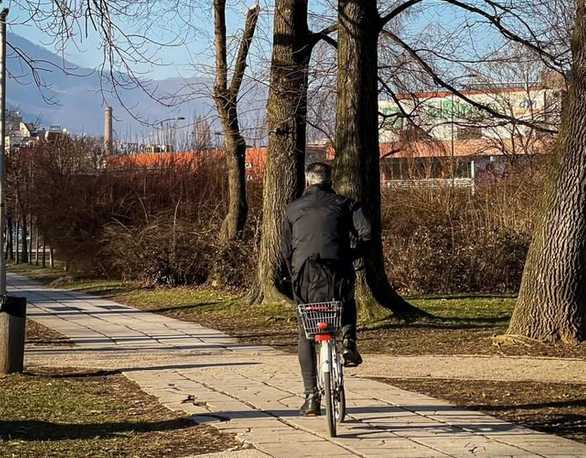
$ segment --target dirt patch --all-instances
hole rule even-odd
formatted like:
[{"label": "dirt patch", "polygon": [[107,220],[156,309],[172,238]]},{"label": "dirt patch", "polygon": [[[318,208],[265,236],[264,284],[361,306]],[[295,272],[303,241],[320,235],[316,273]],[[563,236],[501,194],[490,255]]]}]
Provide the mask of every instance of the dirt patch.
[{"label": "dirt patch", "polygon": [[557,435],[581,442],[586,443],[586,386],[573,384],[527,382],[472,381],[435,379],[375,379],[406,390],[418,392],[430,396],[447,400],[455,404],[484,412],[495,417],[509,422],[523,425],[535,430]]},{"label": "dirt patch", "polygon": [[72,345],[72,343],[66,336],[35,321],[28,319],[26,325],[26,344],[35,345],[52,345],[50,346],[59,345]]},{"label": "dirt patch", "polygon": [[232,435],[224,434],[209,426],[195,425],[189,418],[169,410],[159,404],[155,398],[144,393],[134,384],[121,375],[114,373],[45,369],[22,375],[8,376],[1,379],[0,402],[0,456],[37,457],[41,456],[74,457],[90,456],[95,457],[176,457],[221,451],[241,446]]}]

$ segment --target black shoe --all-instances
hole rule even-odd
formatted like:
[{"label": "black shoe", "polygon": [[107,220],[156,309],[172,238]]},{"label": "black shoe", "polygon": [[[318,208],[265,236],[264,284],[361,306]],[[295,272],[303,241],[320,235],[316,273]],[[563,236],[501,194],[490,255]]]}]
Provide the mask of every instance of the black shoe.
[{"label": "black shoe", "polygon": [[306,398],[304,403],[300,409],[300,414],[303,416],[319,416],[321,413],[320,398],[319,394],[315,393],[306,394]]},{"label": "black shoe", "polygon": [[342,354],[344,365],[344,367],[356,367],[360,365],[363,361],[361,356],[357,349],[356,342],[350,339],[344,339],[343,344],[343,350]]}]

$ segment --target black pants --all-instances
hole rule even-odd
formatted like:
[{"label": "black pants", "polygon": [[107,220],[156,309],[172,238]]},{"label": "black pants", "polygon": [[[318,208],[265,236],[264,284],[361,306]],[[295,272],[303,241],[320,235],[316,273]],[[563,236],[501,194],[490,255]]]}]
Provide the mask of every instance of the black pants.
[{"label": "black pants", "polygon": [[[306,338],[303,326],[299,323],[298,356],[304,385],[305,393],[311,393],[315,391],[317,387],[317,369],[315,345],[314,341]],[[356,331],[357,311],[353,288],[350,297],[346,297],[343,302],[342,323],[342,338],[347,338],[352,340],[356,340]]]}]

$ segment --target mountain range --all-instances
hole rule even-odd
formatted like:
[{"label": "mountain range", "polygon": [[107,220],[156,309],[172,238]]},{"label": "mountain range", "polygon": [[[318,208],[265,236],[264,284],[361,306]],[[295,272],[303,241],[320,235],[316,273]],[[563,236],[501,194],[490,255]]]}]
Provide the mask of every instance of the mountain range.
[{"label": "mountain range", "polygon": [[[213,117],[215,112],[209,92],[212,78],[193,77],[188,79],[175,78],[160,80],[140,80],[140,87],[133,84],[116,86],[117,94],[109,80],[100,71],[79,66],[61,57],[57,54],[16,34],[8,33],[7,66],[9,76],[7,82],[7,101],[8,107],[19,111],[27,121],[39,121],[43,126],[57,125],[79,134],[99,135],[103,133],[104,108],[108,105],[113,106],[114,118],[114,135],[119,138],[133,140],[153,131],[153,127],[143,124],[181,116],[188,120],[197,115]],[[249,107],[255,104],[262,110],[263,105],[264,89],[248,90],[246,97],[250,101],[242,104],[248,107],[246,116],[258,118]],[[130,81],[129,75],[122,73],[116,73],[117,81]],[[173,106],[164,106],[170,101]]]}]

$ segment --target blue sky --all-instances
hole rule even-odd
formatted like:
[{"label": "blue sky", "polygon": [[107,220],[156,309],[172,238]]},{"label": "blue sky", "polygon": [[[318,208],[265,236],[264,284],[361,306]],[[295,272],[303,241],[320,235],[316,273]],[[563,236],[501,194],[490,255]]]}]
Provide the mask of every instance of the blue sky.
[{"label": "blue sky", "polygon": [[[181,19],[193,27],[186,40],[186,45],[166,47],[158,49],[151,48],[152,55],[159,59],[160,65],[136,65],[136,71],[148,74],[149,78],[158,79],[181,76],[192,76],[195,71],[193,65],[210,65],[213,61],[211,1],[204,1],[201,8],[192,11],[190,18],[166,16],[167,23],[163,20],[154,23],[149,35],[161,41],[170,41],[178,34],[183,34]],[[65,58],[80,66],[94,68],[102,61],[102,55],[97,34],[90,27],[88,36],[78,33],[74,43],[70,43],[64,51]],[[55,50],[52,38],[42,31],[31,21],[27,21],[29,15],[18,6],[19,0],[6,0],[2,3],[12,9],[9,18],[9,30],[53,51]],[[463,19],[452,11],[437,7],[437,3],[432,0],[427,2],[426,11],[416,16],[405,32],[416,32],[432,21],[448,28],[455,22]],[[270,35],[271,21],[270,1],[262,0],[263,14],[257,32],[255,45],[265,50],[256,53],[266,59]],[[245,8],[256,0],[233,0],[229,2],[228,17],[228,35],[236,33],[242,28]],[[328,7],[327,0],[314,0],[309,3],[315,13],[332,13]],[[143,24],[136,25],[129,19],[120,21],[121,28],[138,33],[143,32],[140,28]],[[43,4],[49,4],[53,0],[38,0]],[[490,34],[483,39],[490,42]],[[483,41],[481,36],[477,38],[479,44]]]},{"label": "blue sky", "polygon": [[[199,30],[190,35],[188,46],[168,46],[158,49],[154,47],[150,48],[151,53],[155,54],[161,65],[142,65],[136,66],[140,72],[148,72],[150,78],[158,79],[181,76],[193,73],[193,63],[199,64],[209,62],[211,48],[210,44],[212,28],[211,16],[209,11],[199,11],[194,24]],[[51,36],[42,31],[33,21],[29,21],[29,14],[18,6],[18,1],[5,0],[2,6],[10,7],[10,13],[8,19],[9,31],[20,35],[36,44],[55,52],[55,45]],[[68,60],[80,66],[94,68],[102,62],[102,54],[97,33],[89,27],[87,36],[83,33],[78,33],[74,40],[68,44],[62,54]],[[173,25],[155,24],[150,32],[150,36],[162,41],[168,42],[173,40],[176,36],[173,30]],[[118,24],[124,29],[140,33],[139,27],[130,20],[121,19]],[[229,27],[237,27],[235,15],[229,15]]]}]

